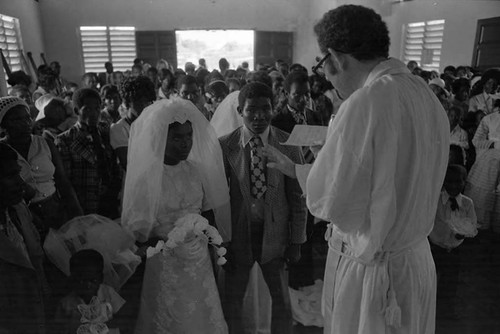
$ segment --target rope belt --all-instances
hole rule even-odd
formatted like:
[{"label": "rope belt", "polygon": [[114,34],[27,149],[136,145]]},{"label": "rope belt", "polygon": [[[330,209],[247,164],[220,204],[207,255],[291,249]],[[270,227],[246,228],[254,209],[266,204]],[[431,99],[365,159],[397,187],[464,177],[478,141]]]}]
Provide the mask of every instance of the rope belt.
[{"label": "rope belt", "polygon": [[[352,255],[354,251],[346,242],[342,241],[342,245],[341,249],[336,248],[331,244],[330,239],[334,233],[330,222],[324,238],[328,241],[329,249],[338,255],[365,266],[382,266],[386,268],[387,275],[384,278],[383,283],[387,280],[387,284],[388,288],[386,296],[383,302],[383,307],[381,311],[384,315],[386,324],[399,329],[401,325],[401,310],[397,302],[396,295],[392,282],[393,282],[392,260],[404,254],[411,252],[427,240],[425,239],[418,240],[407,247],[396,251],[380,251],[376,252],[372,261],[366,261]],[[380,286],[377,286],[373,283],[369,292],[368,300],[373,300],[375,289]],[[387,285],[382,283],[382,286]]]}]

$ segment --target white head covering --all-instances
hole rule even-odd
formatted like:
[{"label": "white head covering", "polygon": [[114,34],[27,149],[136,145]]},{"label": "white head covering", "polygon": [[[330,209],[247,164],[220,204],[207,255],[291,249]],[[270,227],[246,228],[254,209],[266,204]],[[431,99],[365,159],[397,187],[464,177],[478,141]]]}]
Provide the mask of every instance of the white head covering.
[{"label": "white head covering", "polygon": [[41,119],[45,118],[45,108],[52,100],[56,98],[54,95],[50,94],[45,94],[38,98],[35,102],[35,106],[38,110],[39,112],[35,120],[37,121]]},{"label": "white head covering", "polygon": [[193,162],[199,169],[208,203],[215,213],[218,230],[225,241],[229,240],[231,235],[231,226],[228,214],[229,198],[229,192],[225,175],[221,148],[214,130],[200,111],[189,101],[178,98],[160,100],[145,109],[141,115],[132,125],[130,135],[128,151],[128,161],[124,192],[124,197],[122,215],[122,225],[133,233],[141,241],[147,240],[151,231],[157,223],[157,215],[160,205],[165,150],[168,134],[169,125],[175,122],[184,123],[190,120],[193,131],[193,145],[187,160]]},{"label": "white head covering", "polygon": [[439,78],[435,78],[431,80],[430,79],[429,85],[432,84],[433,84],[442,88],[445,89],[445,83],[443,79]]},{"label": "white head covering", "polygon": [[239,91],[236,91],[229,94],[219,105],[214,113],[210,123],[212,124],[218,137],[221,137],[228,134],[232,132],[236,129],[243,125],[243,121],[241,116],[237,113]]}]

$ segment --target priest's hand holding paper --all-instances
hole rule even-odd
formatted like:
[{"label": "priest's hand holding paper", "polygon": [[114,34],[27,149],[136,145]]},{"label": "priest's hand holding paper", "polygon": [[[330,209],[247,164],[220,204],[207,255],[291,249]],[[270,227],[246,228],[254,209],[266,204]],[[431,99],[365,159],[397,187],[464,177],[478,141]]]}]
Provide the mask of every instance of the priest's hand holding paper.
[{"label": "priest's hand holding paper", "polygon": [[295,163],[289,158],[284,154],[274,147],[270,145],[265,145],[263,149],[264,156],[268,159],[267,167],[276,169],[288,176],[292,178],[296,178],[295,167]]},{"label": "priest's hand holding paper", "polygon": [[313,154],[316,159],[318,155],[320,150],[321,150],[325,142],[323,141],[318,141],[313,145],[309,147],[309,148]]}]

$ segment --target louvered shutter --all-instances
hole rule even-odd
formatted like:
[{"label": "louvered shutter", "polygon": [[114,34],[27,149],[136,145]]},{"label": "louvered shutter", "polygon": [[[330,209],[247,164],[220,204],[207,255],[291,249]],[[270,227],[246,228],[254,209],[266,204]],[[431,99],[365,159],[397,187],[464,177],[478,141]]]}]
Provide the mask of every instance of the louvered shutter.
[{"label": "louvered shutter", "polygon": [[406,63],[412,60],[416,61],[422,69],[429,71],[434,70],[438,71],[440,66],[441,52],[445,20],[436,20],[424,22],[410,23],[406,25],[403,58]]},{"label": "louvered shutter", "polygon": [[11,71],[15,71],[22,70],[21,58],[22,42],[20,31],[19,23],[18,19],[0,14],[0,47],[7,61],[10,66]]},{"label": "louvered shutter", "polygon": [[109,41],[111,53],[111,61],[113,64],[115,71],[123,71],[130,70],[136,57],[136,52],[135,27],[109,27]]},{"label": "louvered shutter", "polygon": [[116,71],[124,71],[129,69],[133,66],[133,61],[136,57],[135,34],[135,27],[116,27],[94,26],[87,26],[85,27],[80,27],[81,40],[85,72],[102,72],[104,68],[104,63],[108,61],[112,62]]}]

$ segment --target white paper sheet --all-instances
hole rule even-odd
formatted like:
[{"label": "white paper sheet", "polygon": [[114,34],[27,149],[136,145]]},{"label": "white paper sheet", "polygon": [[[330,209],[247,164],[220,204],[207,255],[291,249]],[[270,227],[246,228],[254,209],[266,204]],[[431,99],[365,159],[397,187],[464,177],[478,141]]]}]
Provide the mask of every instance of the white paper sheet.
[{"label": "white paper sheet", "polygon": [[282,145],[299,146],[309,146],[322,145],[326,140],[328,126],[299,125],[295,125],[291,134],[286,142],[281,143]]}]

